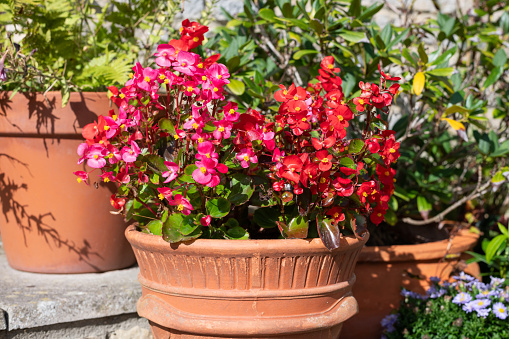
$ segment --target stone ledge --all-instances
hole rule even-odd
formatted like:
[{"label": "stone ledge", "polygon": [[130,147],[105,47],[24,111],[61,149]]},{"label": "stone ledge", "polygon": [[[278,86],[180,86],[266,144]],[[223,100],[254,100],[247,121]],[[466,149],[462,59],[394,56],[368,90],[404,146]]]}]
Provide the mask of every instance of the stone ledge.
[{"label": "stone ledge", "polygon": [[137,277],[139,270],[137,266],[127,269],[103,273],[87,274],[40,274],[17,271],[13,269],[8,265],[6,257],[0,242],[0,313],[0,338],[7,335],[9,338],[16,332],[68,323],[92,320],[96,320],[100,323],[101,319],[116,316],[128,315],[132,318],[136,318],[136,303],[141,295],[141,288],[138,282]]}]

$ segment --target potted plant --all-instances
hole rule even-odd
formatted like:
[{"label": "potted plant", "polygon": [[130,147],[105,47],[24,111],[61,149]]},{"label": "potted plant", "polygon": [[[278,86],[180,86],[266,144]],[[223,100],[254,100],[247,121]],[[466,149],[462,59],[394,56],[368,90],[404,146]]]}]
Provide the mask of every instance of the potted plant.
[{"label": "potted plant", "polygon": [[[505,158],[509,152],[506,129],[508,116],[507,95],[507,79],[502,76],[507,60],[503,47],[503,35],[492,34],[497,31],[508,32],[506,6],[501,3],[481,3],[469,12],[455,15],[440,13],[432,20],[420,20],[412,4],[403,4],[396,10],[389,4],[376,3],[363,7],[360,1],[345,3],[308,0],[293,6],[285,1],[264,3],[254,1],[225,25],[216,29],[218,34],[204,46],[222,53],[220,61],[231,67],[230,89],[235,95],[239,107],[257,107],[265,113],[278,109],[272,94],[280,81],[290,80],[304,85],[317,74],[317,61],[331,53],[345,74],[342,86],[347,99],[359,97],[360,91],[356,85],[361,81],[375,82],[379,74],[377,66],[381,61],[390,74],[405,78],[388,123],[395,131],[401,154],[396,175],[395,192],[383,223],[379,227],[367,222],[371,236],[356,266],[357,276],[369,277],[354,286],[361,313],[348,322],[359,322],[349,327],[343,336],[364,337],[355,331],[380,331],[379,320],[400,302],[400,285],[423,292],[430,276],[440,275],[443,280],[458,269],[465,269],[465,251],[474,247],[479,235],[469,230],[475,225],[485,232],[487,225],[504,211],[503,202],[507,192],[503,172]],[[397,23],[379,27],[373,17],[377,13],[397,16]],[[381,299],[377,289],[372,288],[373,283],[392,293],[392,297]],[[377,312],[369,327],[365,312]],[[469,265],[469,273],[479,275],[479,266]],[[380,272],[397,278],[387,280]],[[373,269],[379,267],[375,283]],[[432,247],[438,250],[430,256]],[[357,129],[353,120],[350,128]],[[419,253],[427,253],[419,259]]]},{"label": "potted plant", "polygon": [[[2,149],[0,157],[0,190],[2,194],[3,216],[0,224],[3,243],[9,263],[14,268],[33,272],[54,273],[72,273],[97,272],[122,268],[135,264],[134,255],[123,234],[126,224],[111,214],[107,204],[115,190],[114,186],[101,183],[70,190],[76,179],[68,173],[76,168],[72,164],[83,127],[94,120],[102,112],[112,109],[105,84],[125,83],[133,59],[151,52],[151,46],[158,42],[153,37],[145,41],[135,37],[135,32],[146,25],[157,27],[158,22],[164,26],[173,17],[174,9],[160,3],[144,2],[130,7],[111,0],[101,7],[88,0],[78,2],[65,0],[61,1],[28,2],[12,4],[0,4],[0,106],[0,133],[2,137]],[[146,30],[152,37],[161,32]],[[96,201],[103,201],[102,207],[96,207]]]},{"label": "potted plant", "polygon": [[457,338],[496,337],[503,338],[509,336],[507,324],[508,310],[509,287],[503,278],[491,277],[490,283],[484,283],[461,271],[456,277],[454,282],[441,282],[436,276],[430,283],[431,287],[423,294],[402,290],[404,300],[397,312],[387,316],[382,322],[385,338],[412,338],[435,337],[453,337]]},{"label": "potted plant", "polygon": [[[125,232],[138,260],[143,295],[138,304],[138,314],[149,319],[156,338],[172,335],[226,337],[292,336],[296,338],[314,336],[337,337],[344,321],[357,312],[357,304],[350,291],[355,279],[353,271],[357,257],[367,239],[366,218],[378,224],[383,220],[393,188],[394,164],[399,156],[398,145],[385,120],[399,84],[390,84],[397,79],[384,74],[377,83],[362,86],[362,99],[346,102],[332,55],[322,59],[318,77],[308,87],[280,85],[275,97],[280,106],[276,115],[263,115],[251,108],[241,113],[236,103],[224,100],[230,73],[225,65],[216,62],[220,55],[206,57],[190,51],[204,52],[199,46],[208,27],[184,20],[180,39],[159,46],[155,55],[158,68],[144,67],[137,62],[130,80],[120,89],[112,91],[120,113],[103,116],[83,129],[86,141],[79,146],[80,163],[86,163],[92,171],[75,171],[84,182],[96,170],[105,181],[115,182],[120,186],[114,200],[115,205],[133,224]],[[356,119],[364,119],[364,128],[349,135],[349,123]]]}]

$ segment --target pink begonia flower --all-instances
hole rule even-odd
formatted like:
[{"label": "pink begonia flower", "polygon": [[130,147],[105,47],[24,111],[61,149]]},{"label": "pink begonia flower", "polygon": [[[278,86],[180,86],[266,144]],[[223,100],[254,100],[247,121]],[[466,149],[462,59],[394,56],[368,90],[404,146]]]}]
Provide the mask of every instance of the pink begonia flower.
[{"label": "pink begonia flower", "polygon": [[148,67],[144,69],[143,70],[143,75],[137,82],[137,86],[141,89],[145,90],[146,91],[151,91],[153,84],[154,86],[154,81],[156,80],[158,75],[158,71],[153,69],[149,67]]},{"label": "pink begonia flower", "polygon": [[201,117],[199,118],[195,118],[191,117],[183,124],[182,128],[187,130],[190,129],[200,130],[204,127],[205,123]]},{"label": "pink begonia flower", "polygon": [[277,148],[275,148],[273,152],[272,159],[272,161],[276,163],[275,166],[276,169],[278,169],[282,167],[283,166],[282,159],[283,159],[285,155],[285,151],[281,151]]},{"label": "pink begonia flower", "polygon": [[107,161],[103,158],[107,155],[107,151],[106,149],[103,145],[99,144],[95,144],[90,147],[86,156],[87,158],[87,164],[89,167],[96,168],[101,168],[105,166]]},{"label": "pink begonia flower", "polygon": [[159,192],[158,197],[160,200],[164,200],[166,198],[169,202],[172,195],[172,191],[170,188],[164,187],[158,187],[157,190]]},{"label": "pink begonia flower", "polygon": [[[135,86],[139,80],[143,77],[143,66],[138,62],[136,62],[135,66],[131,68],[134,72],[134,76],[132,73],[130,76],[131,78],[126,82],[125,86],[121,91],[122,93],[126,95],[126,98],[128,95],[123,90],[130,86]],[[134,92],[137,90],[134,88],[130,88],[130,89],[131,94],[134,90]],[[136,93],[133,94],[136,96]]]},{"label": "pink begonia flower", "polygon": [[107,171],[109,172],[105,172],[99,176],[103,179],[104,183],[105,182],[115,181],[116,180],[114,175],[112,171]]},{"label": "pink begonia flower", "polygon": [[177,206],[177,211],[178,211],[185,215],[189,215],[193,209],[192,205],[191,205],[189,200],[183,197],[181,194],[176,194],[173,200],[169,200],[169,205],[176,206]]},{"label": "pink begonia flower", "polygon": [[197,85],[196,82],[192,81],[188,81],[184,83],[183,82],[184,91],[183,91],[185,95],[190,96],[197,95],[197,97],[200,93],[200,90]]},{"label": "pink begonia flower", "polygon": [[[275,134],[271,129],[266,126],[263,126],[263,129],[260,125],[256,125],[258,126],[258,132],[260,133],[262,141],[268,149],[272,151],[275,147],[275,143],[274,138]],[[272,124],[268,124],[269,127]]]},{"label": "pink begonia flower", "polygon": [[109,153],[107,157],[109,160],[110,164],[114,164],[121,160],[122,158],[120,153],[118,149],[112,145],[108,143],[107,148],[107,149]]},{"label": "pink begonia flower", "polygon": [[200,144],[210,139],[210,134],[201,132],[196,132],[191,138],[191,140],[195,141],[199,144]]},{"label": "pink begonia flower", "polygon": [[212,85],[213,84],[209,90],[204,91],[204,94],[208,99],[213,100],[219,99],[221,100],[224,98],[223,93],[224,89],[222,85],[216,84],[213,81]]},{"label": "pink begonia flower", "polygon": [[172,162],[165,161],[164,164],[168,169],[168,171],[163,172],[162,175],[163,177],[167,177],[167,179],[163,182],[166,183],[172,181],[178,177],[179,167],[176,163]]},{"label": "pink begonia flower", "polygon": [[79,183],[84,182],[88,185],[89,185],[87,181],[88,179],[88,173],[84,171],[76,171],[72,173],[74,174],[78,177],[77,180]]},{"label": "pink begonia flower", "polygon": [[181,139],[185,139],[186,138],[186,134],[185,131],[178,129],[176,129],[176,134],[174,136],[175,140]]},{"label": "pink begonia flower", "polygon": [[210,168],[214,168],[217,165],[218,161],[218,153],[215,152],[215,146],[209,141],[207,141],[197,145],[198,154],[194,156],[199,160],[205,161],[207,164],[211,164],[211,160],[214,163],[210,165],[206,165],[206,166]]},{"label": "pink begonia flower", "polygon": [[193,171],[192,176],[195,181],[200,184],[205,185],[209,184],[211,181],[213,176],[216,175],[216,170],[212,167],[210,163],[202,162],[203,161],[198,161],[196,162],[195,162],[197,169]]},{"label": "pink begonia flower", "polygon": [[85,159],[89,149],[89,145],[86,143],[82,143],[78,146],[77,153],[80,157],[78,161],[78,165],[79,164],[83,163]]},{"label": "pink begonia flower", "polygon": [[190,52],[180,51],[177,56],[177,59],[172,65],[175,71],[178,71],[182,73],[187,75],[192,76],[196,70],[195,64],[196,64],[199,59],[199,57],[195,54]]},{"label": "pink begonia flower", "polygon": [[145,173],[141,172],[139,172],[138,175],[138,184],[140,185],[146,183],[148,183],[149,179],[149,178]]},{"label": "pink begonia flower", "polygon": [[230,76],[230,75],[226,66],[225,65],[216,63],[216,64],[211,65],[206,72],[208,77],[208,78],[212,79],[212,82],[217,86],[223,87],[226,83],[227,85],[231,81],[227,80]]},{"label": "pink begonia flower", "polygon": [[157,49],[157,52],[153,55],[156,56],[155,62],[158,66],[165,67],[171,67],[173,62],[175,61],[175,49],[173,46],[166,44],[160,44]]},{"label": "pink begonia flower", "polygon": [[200,219],[200,224],[201,222],[202,226],[209,226],[211,222],[211,217],[212,216],[209,215],[205,216]]},{"label": "pink begonia flower", "polygon": [[213,123],[217,128],[213,133],[214,138],[218,140],[221,140],[222,138],[226,139],[230,138],[231,134],[232,124],[231,122],[224,120],[220,120],[222,121],[214,121]]},{"label": "pink begonia flower", "polygon": [[131,148],[130,148],[126,146],[122,148],[121,152],[122,160],[128,163],[136,161],[137,156],[140,154],[140,149],[136,143],[135,141],[131,141]]},{"label": "pink begonia flower", "polygon": [[236,103],[229,102],[224,108],[223,112],[224,114],[224,120],[231,122],[235,122],[239,120],[240,114],[237,112],[238,106]]},{"label": "pink begonia flower", "polygon": [[126,168],[119,171],[116,177],[116,180],[121,183],[124,184],[126,184],[130,182],[130,177],[128,173],[129,168],[127,165]]},{"label": "pink begonia flower", "polygon": [[244,168],[248,168],[249,166],[249,162],[253,163],[257,163],[258,161],[257,157],[254,153],[252,149],[248,148],[244,148],[236,155],[236,159],[237,159],[241,162],[241,166]]}]

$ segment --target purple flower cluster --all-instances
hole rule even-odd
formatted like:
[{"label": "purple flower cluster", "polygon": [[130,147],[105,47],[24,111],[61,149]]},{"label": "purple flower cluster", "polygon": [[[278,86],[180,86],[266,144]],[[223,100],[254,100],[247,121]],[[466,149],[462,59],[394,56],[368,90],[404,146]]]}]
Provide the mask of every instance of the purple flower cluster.
[{"label": "purple flower cluster", "polygon": [[[493,316],[505,321],[508,317],[509,297],[509,286],[504,279],[492,277],[489,284],[484,284],[468,274],[462,273],[457,276],[453,276],[454,282],[446,282],[440,283],[440,279],[434,277],[430,279],[433,284],[424,295],[404,289],[403,288],[401,294],[405,299],[405,303],[409,303],[411,299],[416,300],[423,300],[434,299],[443,297],[452,298],[452,303],[461,306],[462,310],[468,313],[475,312],[479,318],[485,318]],[[398,316],[397,314],[393,314],[386,316],[381,322],[386,334],[394,331]]]}]

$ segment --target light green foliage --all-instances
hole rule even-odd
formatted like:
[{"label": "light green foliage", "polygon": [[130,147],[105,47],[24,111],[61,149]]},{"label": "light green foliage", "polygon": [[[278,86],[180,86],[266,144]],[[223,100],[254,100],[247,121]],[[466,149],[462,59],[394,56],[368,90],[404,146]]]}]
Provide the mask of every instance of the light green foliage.
[{"label": "light green foliage", "polygon": [[[395,183],[397,204],[392,204],[388,214],[392,226],[403,219],[423,219],[425,223],[446,210],[450,212],[439,216],[473,223],[479,220],[475,212],[481,205],[485,213],[500,215],[503,201],[507,193],[507,183],[501,172],[509,151],[507,128],[509,120],[509,89],[508,78],[503,76],[508,64],[505,44],[509,33],[509,4],[497,2],[483,2],[475,11],[476,17],[461,13],[441,14],[423,23],[416,23],[403,17],[399,21],[407,24],[397,26],[389,24],[380,28],[372,17],[383,8],[384,3],[376,3],[368,7],[362,6],[360,1],[290,0],[273,0],[263,1],[245,0],[244,12],[234,17],[225,12],[230,21],[225,26],[216,28],[217,35],[209,40],[207,47],[223,54],[219,61],[229,65],[234,83],[229,89],[241,108],[255,107],[265,114],[278,114],[274,94],[281,83],[288,87],[292,83],[305,87],[317,75],[320,61],[324,56],[333,55],[340,69],[345,100],[350,100],[359,95],[359,81],[377,83],[379,63],[383,71],[402,78],[400,92],[395,101],[402,111],[389,117],[389,126],[395,130],[401,153]],[[417,73],[421,74],[419,95],[413,90],[413,80]],[[364,128],[362,121],[351,127],[351,133],[356,134]],[[465,211],[464,205],[471,199],[474,212]],[[490,184],[494,175],[501,184],[496,189]],[[410,19],[414,9],[410,7],[406,9]]]}]

